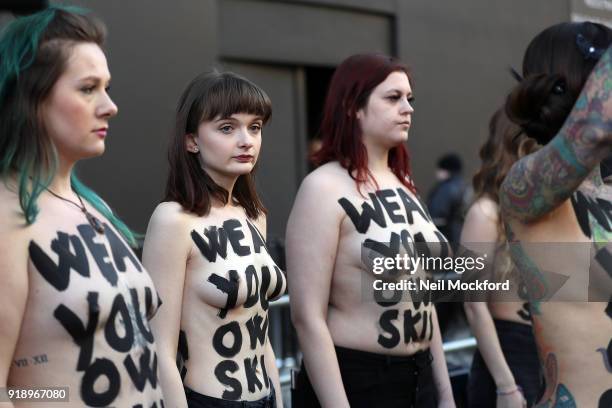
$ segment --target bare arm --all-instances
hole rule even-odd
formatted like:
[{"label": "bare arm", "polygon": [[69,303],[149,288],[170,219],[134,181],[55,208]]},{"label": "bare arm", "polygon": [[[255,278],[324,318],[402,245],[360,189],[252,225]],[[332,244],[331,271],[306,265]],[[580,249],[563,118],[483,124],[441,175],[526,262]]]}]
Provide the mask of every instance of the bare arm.
[{"label": "bare arm", "polygon": [[341,209],[337,203],[328,197],[333,196],[334,187],[331,182],[321,178],[315,179],[311,175],[304,180],[296,198],[288,223],[286,239],[288,279],[291,305],[291,316],[298,335],[306,369],[321,406],[325,408],[341,408],[350,407],[345,393],[332,339],[326,321],[332,276],[338,242],[341,217]]},{"label": "bare arm", "polygon": [[558,134],[545,147],[515,163],[506,177],[501,187],[500,196],[502,210],[506,215],[525,223],[533,222],[568,199],[588,175],[610,152],[612,144],[612,100],[611,96],[612,86],[612,47],[602,57],[591,74],[569,116]]},{"label": "bare arm", "polygon": [[150,274],[164,303],[150,323],[156,340],[159,359],[159,370],[166,406],[173,408],[187,406],[185,394],[180,374],[176,364],[177,351],[180,327],[183,292],[186,264],[190,247],[188,239],[189,234],[177,203],[162,203],[157,207],[150,220],[143,249],[143,263]]},{"label": "bare arm", "polygon": [[[470,327],[477,340],[478,348],[493,379],[498,390],[505,393],[517,389],[514,377],[504,357],[492,317],[486,303],[482,302],[465,302],[464,307]],[[461,244],[467,248],[480,251],[488,247],[488,259],[493,261],[495,254],[495,245],[498,239],[498,209],[493,201],[486,199],[479,199],[468,211],[461,236]],[[508,395],[498,397],[498,407],[500,398],[508,406],[522,407],[522,396],[516,392]],[[480,245],[474,245],[474,243],[488,243],[484,247]]]},{"label": "bare arm", "polygon": [[447,407],[451,408],[455,406],[449,375],[442,344],[441,335],[436,311],[433,307],[433,336],[430,344],[430,348],[433,359],[432,366],[434,383],[438,392],[439,407]]},{"label": "bare arm", "polygon": [[[6,209],[0,212],[3,218],[0,227],[0,276],[2,283],[0,287],[0,342],[0,388],[6,388],[9,382],[9,374],[14,358],[14,354],[18,341],[28,295],[28,277],[27,264],[28,256],[27,247],[28,243],[24,231],[18,224],[17,216],[8,214]],[[0,407],[4,408],[13,407],[11,402],[0,403]]]}]

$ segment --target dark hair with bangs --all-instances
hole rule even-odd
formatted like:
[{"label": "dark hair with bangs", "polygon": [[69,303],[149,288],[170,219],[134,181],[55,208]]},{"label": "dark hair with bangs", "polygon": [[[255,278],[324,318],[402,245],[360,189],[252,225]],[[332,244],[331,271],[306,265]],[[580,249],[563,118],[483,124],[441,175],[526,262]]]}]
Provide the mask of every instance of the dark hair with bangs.
[{"label": "dark hair with bangs", "polygon": [[[203,122],[223,118],[228,118],[237,113],[255,114],[261,117],[264,125],[269,121],[272,112],[270,99],[263,90],[249,80],[234,73],[213,71],[213,72],[201,74],[191,81],[180,97],[177,107],[175,129],[168,151],[169,171],[166,186],[164,201],[176,201],[186,210],[201,216],[209,214],[213,197],[225,205],[230,199],[228,191],[215,183],[202,167],[196,154],[189,152],[186,146],[186,135],[197,133],[199,125]],[[250,218],[255,219],[266,211],[255,190],[254,169],[251,173],[239,176],[234,187],[232,197],[243,207]]]}]

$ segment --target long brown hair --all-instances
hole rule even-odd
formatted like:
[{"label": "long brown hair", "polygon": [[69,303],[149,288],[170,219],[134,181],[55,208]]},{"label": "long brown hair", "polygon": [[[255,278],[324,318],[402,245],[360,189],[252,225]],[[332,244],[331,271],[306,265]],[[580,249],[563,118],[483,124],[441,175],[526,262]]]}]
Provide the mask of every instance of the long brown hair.
[{"label": "long brown hair", "polygon": [[[473,177],[474,203],[485,196],[499,205],[499,189],[503,181],[513,164],[521,158],[536,150],[539,146],[535,140],[525,135],[519,126],[511,121],[507,116],[504,108],[500,108],[492,116],[489,123],[489,133],[487,139],[480,149],[479,154],[481,161],[481,167]],[[496,280],[500,281],[511,276],[511,272],[514,270],[507,244],[504,221],[499,213],[497,225],[497,240],[495,252],[494,266],[496,275]]]},{"label": "long brown hair", "polygon": [[175,129],[168,149],[169,172],[166,184],[164,201],[176,201],[187,211],[203,216],[209,213],[213,198],[225,204],[231,199],[235,199],[245,210],[248,216],[253,219],[266,212],[265,207],[257,195],[254,178],[255,168],[251,173],[239,176],[230,198],[228,191],[216,184],[202,167],[196,154],[187,151],[186,140],[188,134],[196,133],[200,124],[205,121],[211,121],[217,118],[226,118],[236,113],[245,113],[259,115],[265,125],[271,116],[271,101],[263,90],[245,78],[230,72],[220,73],[215,71],[199,75],[191,81],[180,97],[177,107]]}]

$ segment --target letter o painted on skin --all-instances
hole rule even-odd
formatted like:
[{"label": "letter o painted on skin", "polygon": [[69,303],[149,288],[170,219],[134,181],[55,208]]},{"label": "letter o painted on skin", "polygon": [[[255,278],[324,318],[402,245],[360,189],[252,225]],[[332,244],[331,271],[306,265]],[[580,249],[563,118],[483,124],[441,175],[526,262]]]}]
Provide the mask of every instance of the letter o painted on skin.
[{"label": "letter o painted on skin", "polygon": [[[222,326],[217,329],[213,337],[213,346],[219,355],[227,358],[231,358],[238,354],[242,345],[242,337],[240,327],[237,321],[233,321]],[[232,344],[228,347],[222,342],[228,333],[232,333]]]}]

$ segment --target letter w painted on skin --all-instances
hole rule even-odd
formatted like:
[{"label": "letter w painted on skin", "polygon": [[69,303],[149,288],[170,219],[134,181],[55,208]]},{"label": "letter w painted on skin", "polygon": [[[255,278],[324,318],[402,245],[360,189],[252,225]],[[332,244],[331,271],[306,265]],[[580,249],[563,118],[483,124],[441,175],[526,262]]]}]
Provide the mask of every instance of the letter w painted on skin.
[{"label": "letter w painted on skin", "polygon": [[208,240],[208,242],[199,234],[194,230],[192,230],[191,235],[192,239],[204,257],[210,262],[215,262],[216,260],[217,254],[226,260],[228,237],[223,227],[218,229],[214,226],[206,229],[203,233]]},{"label": "letter w painted on skin", "polygon": [[362,234],[367,232],[372,220],[382,227],[386,227],[385,214],[383,208],[375,194],[369,192],[369,196],[374,206],[373,208],[368,202],[362,202],[362,213],[360,214],[356,208],[352,205],[350,201],[345,198],[341,198],[337,201],[342,207],[353,223],[357,231]]}]

